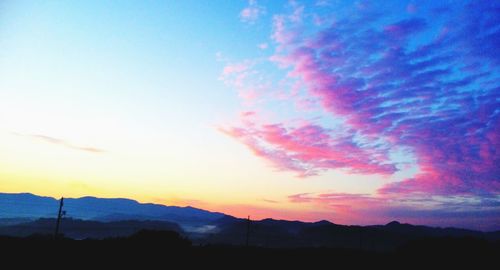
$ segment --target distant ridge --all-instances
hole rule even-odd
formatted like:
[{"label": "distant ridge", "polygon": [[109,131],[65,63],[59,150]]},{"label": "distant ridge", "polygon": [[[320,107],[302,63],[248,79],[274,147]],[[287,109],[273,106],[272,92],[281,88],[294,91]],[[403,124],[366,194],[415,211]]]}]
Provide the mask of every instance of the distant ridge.
[{"label": "distant ridge", "polygon": [[[220,219],[225,218],[228,220],[240,220],[229,215],[218,212],[213,212],[189,206],[181,207],[150,203],[140,203],[136,200],[124,198],[100,198],[92,196],[85,196],[78,198],[65,198],[65,202],[64,209],[67,213],[67,217],[85,220],[107,221],[134,220],[154,220],[175,222],[183,226],[187,226],[212,223]],[[11,221],[19,219],[22,220],[44,218],[52,218],[56,216],[58,204],[58,199],[52,197],[35,195],[31,193],[0,193],[0,219],[5,220],[10,219]],[[401,228],[410,226],[435,229],[451,229],[467,231],[474,231],[472,230],[453,228],[438,228],[401,223],[398,221],[392,221],[384,225],[374,225],[371,227],[378,227],[383,226],[402,229]],[[287,223],[289,227],[294,223],[308,223],[300,221],[280,220],[267,218],[260,221],[264,223]],[[334,224],[326,220],[322,220],[313,223],[317,225],[323,225]]]},{"label": "distant ridge", "polygon": [[[197,244],[246,245],[248,231],[248,245],[260,247],[293,248],[298,247],[325,247],[374,250],[380,251],[391,250],[410,242],[421,239],[450,237],[457,238],[469,237],[485,241],[500,241],[500,231],[486,232],[454,228],[439,228],[401,223],[397,221],[392,221],[384,225],[360,226],[349,226],[336,224],[325,220],[310,222],[279,220],[269,218],[258,221],[252,220],[249,225],[248,220],[191,207],[168,206],[149,203],[140,203],[134,200],[118,198],[114,199],[87,197],[79,198],[66,198],[63,209],[68,212],[61,224],[61,231],[70,237],[80,239],[91,237],[98,238],[129,235],[141,229],[168,230],[178,232],[188,237]],[[49,234],[53,232],[58,204],[58,200],[50,197],[37,196],[29,193],[9,194],[0,192],[0,234],[20,236],[25,236],[35,233]]]},{"label": "distant ridge", "polygon": [[[191,227],[201,226],[226,216],[222,213],[212,212],[188,206],[187,207],[171,206],[149,203],[140,203],[134,200],[119,198],[99,198],[87,196],[79,198],[65,198],[64,207],[68,217],[85,220],[104,221],[137,220],[148,220],[167,221],[177,223],[183,227],[188,229]],[[58,204],[58,200],[51,197],[38,196],[30,193],[0,193],[0,219],[27,219],[52,218],[56,216]]]},{"label": "distant ridge", "polygon": [[[184,231],[175,223],[163,221],[145,221],[129,220],[109,222],[103,222],[86,220],[70,219],[63,219],[61,223],[61,231],[64,236],[74,239],[100,239],[116,237],[124,237],[129,236],[141,230],[152,230],[173,231],[180,234],[184,234]],[[53,235],[54,229],[55,219],[51,218],[42,218],[32,221],[6,226],[0,226],[0,235],[6,235],[18,237],[26,237],[37,234],[44,235]]]}]

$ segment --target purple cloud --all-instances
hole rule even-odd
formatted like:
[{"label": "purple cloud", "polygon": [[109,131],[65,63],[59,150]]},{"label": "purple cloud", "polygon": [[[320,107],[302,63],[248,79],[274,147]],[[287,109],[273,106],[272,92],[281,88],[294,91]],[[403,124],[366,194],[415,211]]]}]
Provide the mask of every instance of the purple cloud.
[{"label": "purple cloud", "polygon": [[[475,194],[500,192],[500,132],[499,35],[499,5],[491,2],[476,2],[462,6],[456,6],[451,14],[437,19],[442,23],[430,25],[426,19],[410,17],[388,24],[382,15],[368,11],[352,18],[340,19],[331,26],[305,37],[286,26],[292,23],[286,16],[276,16],[273,38],[281,48],[271,60],[288,69],[291,78],[302,81],[310,96],[318,100],[324,110],[333,116],[344,118],[346,129],[363,138],[378,137],[386,143],[388,148],[400,146],[408,147],[416,157],[420,172],[414,178],[382,187],[379,193],[396,193],[425,192],[437,194]],[[359,144],[352,135],[341,137],[330,136],[329,131],[315,124],[291,128],[277,122],[272,125],[244,127],[230,133],[252,147],[257,154],[267,158],[283,169],[301,172],[302,176],[315,175],[320,170],[342,168],[353,173],[375,173],[390,174],[395,172],[393,164],[376,161],[371,154],[381,149]]]},{"label": "purple cloud", "polygon": [[[258,156],[270,161],[276,168],[295,172],[303,178],[331,169],[341,169],[350,173],[375,174],[391,176],[400,168],[397,159],[390,158],[391,151],[398,148],[407,149],[415,159],[418,171],[414,176],[382,186],[373,194],[326,194],[319,195],[301,194],[290,196],[291,202],[318,203],[340,209],[350,209],[349,202],[375,210],[382,216],[420,216],[435,220],[447,217],[459,222],[461,213],[465,216],[477,213],[478,219],[498,225],[500,179],[500,4],[494,1],[473,1],[445,7],[409,6],[399,12],[380,12],[375,5],[355,6],[355,12],[342,15],[332,13],[330,17],[335,18],[331,24],[314,24],[315,15],[302,8],[301,18],[313,18],[312,25],[305,28],[305,19],[298,22],[285,14],[274,15],[273,32],[270,37],[274,41],[275,53],[268,59],[287,74],[286,79],[303,88],[303,93],[288,96],[296,105],[308,101],[323,113],[322,123],[308,120],[296,125],[289,119],[253,121],[245,118],[239,126],[222,129],[225,133],[244,143]],[[334,119],[341,127],[326,128],[325,119]],[[358,218],[363,218],[363,211],[358,211]],[[457,199],[458,203],[443,198]]]}]

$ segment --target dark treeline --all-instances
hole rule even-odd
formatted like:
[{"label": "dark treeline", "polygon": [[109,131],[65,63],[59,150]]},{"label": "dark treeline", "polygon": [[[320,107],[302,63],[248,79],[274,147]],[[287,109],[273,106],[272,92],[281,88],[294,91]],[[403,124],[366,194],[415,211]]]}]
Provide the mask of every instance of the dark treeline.
[{"label": "dark treeline", "polygon": [[421,263],[425,261],[451,264],[463,262],[472,262],[476,265],[493,262],[500,253],[500,242],[487,240],[471,237],[446,237],[424,238],[409,242],[391,251],[379,251],[356,249],[316,247],[304,248],[270,248],[250,246],[218,245],[205,245],[193,244],[189,239],[174,231],[154,230],[141,230],[127,237],[113,237],[98,240],[94,239],[76,240],[62,236],[55,239],[53,235],[37,234],[26,237],[17,237],[1,236],[0,241],[3,251],[4,258],[16,258],[20,256],[28,258],[33,258],[38,261],[49,262],[54,255],[60,258],[88,263],[93,261],[121,263],[144,260],[150,263],[160,261],[165,264],[171,261],[181,261],[186,264],[213,263],[243,263],[248,266],[257,267],[263,264],[295,265],[322,264],[329,263],[359,265],[386,263],[394,264]]}]

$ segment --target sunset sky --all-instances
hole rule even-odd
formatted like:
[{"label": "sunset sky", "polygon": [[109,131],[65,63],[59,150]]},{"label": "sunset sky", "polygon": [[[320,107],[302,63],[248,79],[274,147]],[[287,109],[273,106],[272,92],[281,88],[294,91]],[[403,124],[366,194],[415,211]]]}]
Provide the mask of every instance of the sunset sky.
[{"label": "sunset sky", "polygon": [[25,192],[54,197],[121,197],[169,205],[188,205],[241,217],[289,219],[309,221],[326,220],[341,224],[383,224],[392,220],[438,226],[453,226],[485,230],[500,229],[500,1],[350,1],[330,0],[307,1],[237,0],[129,1],[36,1],[0,0],[0,192]]}]

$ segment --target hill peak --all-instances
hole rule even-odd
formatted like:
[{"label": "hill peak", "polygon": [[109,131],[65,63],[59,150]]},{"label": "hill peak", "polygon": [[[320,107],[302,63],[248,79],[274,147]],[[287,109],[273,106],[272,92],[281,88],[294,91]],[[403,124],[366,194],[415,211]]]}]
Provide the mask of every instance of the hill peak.
[{"label": "hill peak", "polygon": [[387,222],[386,226],[397,226],[401,225],[401,223],[397,221],[392,221],[388,223]]}]

